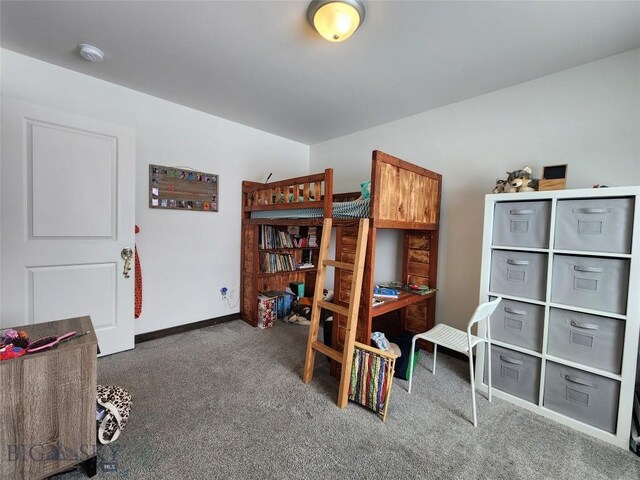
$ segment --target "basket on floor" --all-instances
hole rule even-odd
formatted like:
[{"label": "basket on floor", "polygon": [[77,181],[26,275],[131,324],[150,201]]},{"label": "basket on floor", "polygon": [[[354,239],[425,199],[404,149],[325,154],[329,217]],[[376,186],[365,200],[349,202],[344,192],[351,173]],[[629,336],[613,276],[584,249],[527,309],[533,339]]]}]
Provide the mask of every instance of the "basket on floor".
[{"label": "basket on floor", "polygon": [[387,412],[395,368],[396,355],[361,343],[356,342],[354,352],[349,393],[349,400],[367,407],[382,416],[383,421],[386,421]]}]

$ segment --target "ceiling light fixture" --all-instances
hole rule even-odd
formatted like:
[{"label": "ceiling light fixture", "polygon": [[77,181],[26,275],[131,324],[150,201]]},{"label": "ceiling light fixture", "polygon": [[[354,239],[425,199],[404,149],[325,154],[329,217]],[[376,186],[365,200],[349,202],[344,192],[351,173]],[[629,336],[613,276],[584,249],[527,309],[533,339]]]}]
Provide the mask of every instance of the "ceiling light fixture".
[{"label": "ceiling light fixture", "polygon": [[104,58],[104,53],[98,48],[88,44],[79,44],[78,47],[81,55],[84,59],[94,63],[101,62]]},{"label": "ceiling light fixture", "polygon": [[313,0],[309,6],[307,14],[309,21],[323,38],[332,42],[340,42],[349,38],[358,28],[364,20],[365,16],[365,10],[364,3],[360,0]]}]

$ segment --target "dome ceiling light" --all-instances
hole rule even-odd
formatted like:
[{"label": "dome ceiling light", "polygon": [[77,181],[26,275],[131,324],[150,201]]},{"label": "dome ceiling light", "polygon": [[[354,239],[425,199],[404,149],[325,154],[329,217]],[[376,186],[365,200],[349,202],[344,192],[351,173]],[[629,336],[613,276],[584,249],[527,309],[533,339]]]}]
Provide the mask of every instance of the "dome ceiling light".
[{"label": "dome ceiling light", "polygon": [[365,16],[365,10],[364,3],[360,0],[313,0],[309,6],[307,15],[309,21],[322,37],[331,42],[340,42],[346,40],[357,30],[364,20]]}]

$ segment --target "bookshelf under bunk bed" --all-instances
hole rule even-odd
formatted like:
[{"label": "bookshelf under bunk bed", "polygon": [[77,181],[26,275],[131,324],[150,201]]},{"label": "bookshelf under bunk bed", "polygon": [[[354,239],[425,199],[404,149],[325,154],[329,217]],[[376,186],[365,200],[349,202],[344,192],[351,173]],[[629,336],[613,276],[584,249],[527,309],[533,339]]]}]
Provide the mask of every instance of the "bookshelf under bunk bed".
[{"label": "bookshelf under bunk bed", "polygon": [[[373,151],[369,199],[363,197],[361,192],[333,194],[333,170],[327,169],[321,173],[266,184],[244,181],[243,186],[241,317],[250,325],[257,325],[257,299],[260,292],[274,290],[284,290],[292,283],[303,283],[305,296],[312,296],[315,285],[318,251],[315,247],[274,247],[273,251],[265,249],[261,239],[268,227],[279,237],[288,235],[297,240],[309,237],[309,229],[314,232],[318,245],[322,235],[332,233],[322,231],[323,218],[332,217],[335,230],[335,260],[352,262],[355,254],[359,218],[366,217],[370,219],[365,268],[356,337],[358,341],[369,345],[374,319],[394,313],[400,324],[395,327],[414,333],[426,331],[435,324],[435,291],[420,295],[401,291],[396,299],[386,299],[382,305],[373,306],[373,296],[377,231],[381,229],[394,229],[402,232],[403,240],[402,263],[402,282],[437,287],[437,270],[439,219],[442,179],[441,175],[379,151]],[[294,267],[266,273],[260,254],[275,253],[287,255],[294,260]],[[334,278],[334,302],[345,306],[349,296],[351,273],[336,271]],[[332,346],[340,351],[344,341],[346,318],[336,314],[333,319]],[[309,251],[311,267],[298,269],[305,248]]]}]

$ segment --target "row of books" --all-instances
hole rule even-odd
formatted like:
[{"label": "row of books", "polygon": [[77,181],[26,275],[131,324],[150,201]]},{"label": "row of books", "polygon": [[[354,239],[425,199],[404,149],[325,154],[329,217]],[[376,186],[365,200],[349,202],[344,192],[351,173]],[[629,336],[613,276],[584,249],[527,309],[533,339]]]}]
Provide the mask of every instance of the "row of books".
[{"label": "row of books", "polygon": [[311,263],[310,258],[308,260],[304,258],[301,263],[296,262],[293,254],[285,253],[262,252],[260,258],[260,269],[261,273],[275,273],[315,268],[315,264]]},{"label": "row of books", "polygon": [[258,238],[258,245],[260,249],[294,248],[317,247],[316,232],[316,227],[309,227],[309,236],[300,236],[298,228],[292,229],[291,227],[286,231],[267,225],[263,225],[259,227]]},{"label": "row of books", "polygon": [[297,269],[297,262],[292,254],[264,252],[260,256],[260,268],[262,273],[273,273],[285,271],[292,271]]},{"label": "row of books", "polygon": [[258,234],[258,246],[262,249],[285,248],[293,248],[294,244],[291,236],[289,233],[267,225],[261,225]]}]

